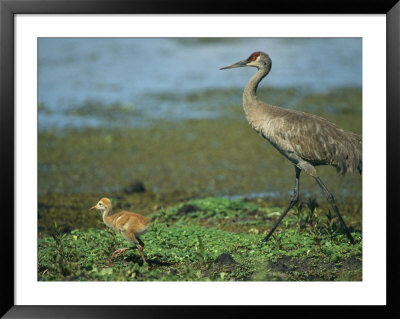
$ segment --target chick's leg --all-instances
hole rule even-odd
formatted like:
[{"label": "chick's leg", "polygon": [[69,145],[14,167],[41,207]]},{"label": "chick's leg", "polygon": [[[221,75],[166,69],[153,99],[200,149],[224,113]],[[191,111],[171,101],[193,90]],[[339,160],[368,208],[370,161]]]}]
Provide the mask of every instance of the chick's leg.
[{"label": "chick's leg", "polygon": [[134,232],[133,232],[126,231],[122,233],[123,237],[132,243],[135,244],[138,249],[139,252],[144,263],[146,263],[146,261],[143,252],[143,248],[144,244],[143,243],[139,238],[135,236]]},{"label": "chick's leg", "polygon": [[142,259],[145,264],[146,262],[143,252],[143,249],[141,245],[137,243],[136,246],[138,249]]}]

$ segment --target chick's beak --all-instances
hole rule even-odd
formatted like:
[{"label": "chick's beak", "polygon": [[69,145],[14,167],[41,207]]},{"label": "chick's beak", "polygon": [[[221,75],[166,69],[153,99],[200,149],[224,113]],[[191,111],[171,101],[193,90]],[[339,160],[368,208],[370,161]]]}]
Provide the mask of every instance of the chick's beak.
[{"label": "chick's beak", "polygon": [[240,61],[231,65],[220,68],[220,70],[235,68],[239,67],[243,67],[247,65],[248,61],[249,60],[242,60],[244,61]]},{"label": "chick's beak", "polygon": [[98,205],[95,205],[91,207],[90,210],[99,208],[96,206]]}]

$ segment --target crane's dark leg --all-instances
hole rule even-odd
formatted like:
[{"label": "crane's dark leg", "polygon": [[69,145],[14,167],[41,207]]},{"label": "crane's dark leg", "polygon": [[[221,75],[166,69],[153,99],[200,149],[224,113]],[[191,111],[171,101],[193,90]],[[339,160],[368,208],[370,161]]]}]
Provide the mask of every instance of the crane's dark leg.
[{"label": "crane's dark leg", "polygon": [[342,226],[343,227],[348,238],[352,244],[355,244],[355,242],[342,217],[337,207],[333,196],[318,176],[316,176],[314,177],[319,185],[326,195],[328,200],[336,214]]},{"label": "crane's dark leg", "polygon": [[299,179],[301,170],[296,166],[295,167],[295,186],[294,191],[290,199],[290,202],[286,209],[283,211],[279,218],[270,231],[262,241],[262,243],[263,243],[267,242],[270,237],[287,213],[299,199]]}]

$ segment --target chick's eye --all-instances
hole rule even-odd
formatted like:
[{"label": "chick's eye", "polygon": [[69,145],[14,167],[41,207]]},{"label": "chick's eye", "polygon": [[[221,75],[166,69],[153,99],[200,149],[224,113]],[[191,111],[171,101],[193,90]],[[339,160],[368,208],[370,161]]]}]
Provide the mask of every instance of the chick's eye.
[{"label": "chick's eye", "polygon": [[99,206],[102,206],[102,203],[98,203]]}]

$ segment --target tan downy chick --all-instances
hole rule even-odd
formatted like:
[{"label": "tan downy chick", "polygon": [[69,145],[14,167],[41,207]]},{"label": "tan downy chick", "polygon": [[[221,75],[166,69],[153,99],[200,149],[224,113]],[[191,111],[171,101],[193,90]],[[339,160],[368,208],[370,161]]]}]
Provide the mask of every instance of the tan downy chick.
[{"label": "tan downy chick", "polygon": [[[134,244],[135,244],[138,249],[142,259],[145,264],[146,262],[143,252],[143,242],[139,238],[140,235],[144,234],[147,230],[150,224],[150,218],[141,215],[136,213],[131,212],[123,211],[113,214],[111,201],[107,198],[102,198],[96,205],[90,208],[100,210],[103,214],[103,220],[105,224],[109,227],[113,229],[117,232],[120,232],[125,239]],[[125,253],[129,248],[121,248],[117,250],[112,254],[112,258],[117,258],[121,254]]]}]

